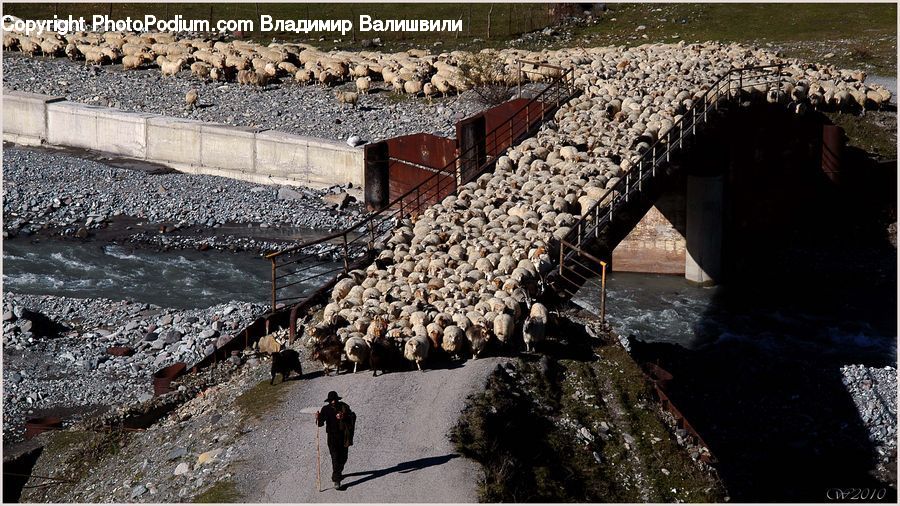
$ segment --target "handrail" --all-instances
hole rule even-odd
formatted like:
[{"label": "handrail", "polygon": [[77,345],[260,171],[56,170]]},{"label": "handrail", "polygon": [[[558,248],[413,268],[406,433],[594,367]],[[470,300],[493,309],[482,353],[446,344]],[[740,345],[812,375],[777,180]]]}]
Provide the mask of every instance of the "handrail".
[{"label": "handrail", "polygon": [[[362,227],[419,190],[433,179],[440,176],[450,174],[450,169],[455,169],[458,162],[466,155],[480,147],[476,145],[468,148],[440,169],[420,183],[403,194],[397,197],[380,209],[370,214],[365,218],[344,230],[339,232],[266,255],[267,260],[276,257],[310,246],[335,239],[352,230],[356,230]],[[547,87],[512,114],[511,119],[526,110],[532,103],[536,102],[554,86]],[[555,82],[564,82],[569,73],[573,73],[573,69],[568,69]],[[494,134],[508,123],[505,122],[484,135],[487,137]]]},{"label": "handrail", "polygon": [[[277,251],[265,255],[272,263],[272,311],[276,308],[279,301],[285,302],[303,297],[278,297],[279,290],[340,271],[348,272],[352,263],[356,263],[374,250],[376,241],[392,231],[404,218],[446,194],[446,190],[462,186],[479,177],[495,163],[506,146],[511,147],[541,126],[543,120],[574,95],[574,69],[567,69],[554,79],[539,93],[513,112],[509,118],[485,134],[483,143],[471,146],[460,153],[442,168],[436,170],[424,180],[392,200],[386,205],[343,230]],[[299,263],[298,254],[303,259],[328,257],[337,264],[343,256],[343,267],[330,268],[325,272],[314,274],[308,272],[322,263],[305,266],[298,265],[289,273],[279,273],[277,269]],[[278,282],[286,277],[303,275],[303,279]],[[322,247],[306,253],[302,251],[316,246]],[[532,111],[536,104],[540,104],[540,111]]]},{"label": "handrail", "polygon": [[[769,84],[774,84],[780,91],[783,63],[730,69],[694,100],[693,105],[681,115],[663,135],[658,137],[630,166],[613,186],[607,190],[597,202],[587,210],[582,212],[581,216],[571,227],[567,234],[559,240],[559,270],[561,275],[567,261],[574,257],[581,249],[582,242],[591,235],[599,236],[601,229],[611,223],[614,211],[623,203],[627,203],[632,194],[643,192],[643,184],[656,176],[659,165],[670,161],[672,152],[683,147],[684,140],[696,134],[698,126],[706,122],[708,113],[711,108],[717,109],[723,92],[727,99],[735,92],[739,98],[745,88],[766,85],[766,94],[769,89]],[[744,76],[746,72],[764,72],[757,75]],[[569,254],[564,254],[565,246],[569,244]],[[760,82],[753,82],[754,79],[767,79]],[[677,131],[677,139],[673,138]],[[638,173],[633,177],[636,169]]]}]

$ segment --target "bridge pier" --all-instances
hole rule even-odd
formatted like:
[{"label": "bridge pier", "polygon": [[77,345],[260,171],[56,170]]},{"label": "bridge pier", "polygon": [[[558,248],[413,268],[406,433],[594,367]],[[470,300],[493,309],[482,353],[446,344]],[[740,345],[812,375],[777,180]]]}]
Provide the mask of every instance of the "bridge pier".
[{"label": "bridge pier", "polygon": [[722,270],[722,245],[724,210],[724,175],[706,176],[687,175],[685,277],[688,281],[703,286],[713,286],[721,280]]}]

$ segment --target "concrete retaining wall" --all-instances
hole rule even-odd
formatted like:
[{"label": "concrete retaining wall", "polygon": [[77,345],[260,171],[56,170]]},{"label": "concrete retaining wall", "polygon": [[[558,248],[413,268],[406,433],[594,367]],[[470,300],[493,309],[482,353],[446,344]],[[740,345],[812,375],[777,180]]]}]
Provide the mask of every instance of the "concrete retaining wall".
[{"label": "concrete retaining wall", "polygon": [[361,188],[364,181],[364,149],[350,147],[343,143],[300,136],[278,131],[229,126],[150,114],[128,112],[115,109],[71,102],[61,98],[3,89],[3,140],[28,145],[44,144],[88,149],[163,164],[185,172],[223,176],[264,184],[282,184],[318,187],[350,183]]}]

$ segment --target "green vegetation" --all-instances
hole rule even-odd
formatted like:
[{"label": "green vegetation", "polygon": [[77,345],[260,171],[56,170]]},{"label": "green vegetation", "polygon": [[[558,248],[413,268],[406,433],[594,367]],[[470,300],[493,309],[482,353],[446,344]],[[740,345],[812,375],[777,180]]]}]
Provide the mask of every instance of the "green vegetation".
[{"label": "green vegetation", "polygon": [[280,405],[283,401],[287,386],[283,383],[269,384],[269,380],[263,380],[258,384],[244,392],[235,400],[236,404],[243,412],[246,417],[259,418],[268,411]]},{"label": "green vegetation", "polygon": [[863,115],[831,113],[825,113],[832,123],[843,128],[848,138],[847,146],[858,148],[879,158],[888,159],[895,159],[897,155],[897,129],[896,114],[877,111],[871,111]]},{"label": "green vegetation", "polygon": [[[42,494],[53,493],[52,498],[69,497],[80,490],[80,481],[107,459],[114,457],[129,443],[131,436],[128,432],[122,431],[96,432],[90,431],[60,430],[50,434],[46,445],[33,472],[38,475],[43,474],[61,478],[69,481],[55,483],[52,488],[43,488],[39,487],[23,491],[22,502],[46,502],[49,498]],[[43,466],[48,466],[53,471],[45,471]]]},{"label": "green vegetation", "polygon": [[[676,502],[713,502],[722,500],[726,493],[720,482],[693,462],[685,449],[677,445],[661,418],[657,403],[640,370],[623,349],[615,344],[595,348],[598,360],[552,359],[542,365],[519,360],[515,372],[497,371],[489,378],[487,391],[471,398],[450,436],[460,453],[482,464],[485,477],[479,487],[480,501],[485,502]],[[589,438],[582,436],[585,428],[590,434]]]},{"label": "green vegetation", "polygon": [[598,24],[575,30],[572,40],[564,45],[635,45],[649,42],[706,41],[741,42],[782,48],[785,56],[828,62],[846,68],[863,68],[883,74],[896,75],[897,34],[897,4],[855,4],[847,3],[813,4],[784,3],[780,4],[758,3],[727,4],[723,3],[701,4],[611,4]]},{"label": "green vegetation", "polygon": [[[553,47],[616,45],[637,45],[649,42],[706,41],[740,42],[781,48],[786,56],[828,62],[843,67],[864,69],[887,75],[896,75],[897,28],[897,5],[892,3],[870,4],[842,3],[803,4],[791,3],[686,3],[680,4],[608,3],[608,10],[599,14],[599,23],[571,27],[571,35],[553,43]],[[556,25],[566,16],[582,13],[575,4],[507,4],[503,3],[371,4],[336,3],[326,4],[254,3],[99,4],[95,3],[12,3],[4,6],[6,13],[27,18],[44,18],[105,14],[116,20],[150,14],[167,20],[181,14],[185,19],[251,19],[259,29],[259,15],[270,15],[277,19],[350,19],[354,21],[354,31],[343,36],[337,33],[250,32],[243,36],[263,40],[276,39],[311,43],[325,49],[359,49],[362,39],[382,38],[384,51],[404,50],[414,46],[440,44],[441,51],[462,48],[503,47],[522,34]],[[444,19],[463,20],[463,32],[358,32],[358,19],[364,13],[375,19]],[[515,43],[518,47],[540,49],[548,46],[546,39]]]},{"label": "green vegetation", "polygon": [[[245,35],[263,40],[274,38],[317,44],[324,49],[358,47],[361,40],[379,37],[385,44],[384,51],[402,50],[415,45],[441,42],[450,47],[466,46],[475,38],[491,40],[492,44],[501,45],[518,34],[546,27],[563,13],[561,6],[536,4],[461,4],[454,3],[432,4],[417,3],[399,4],[395,3],[371,4],[338,3],[316,4],[268,3],[180,3],[164,4],[29,3],[4,5],[6,13],[25,18],[45,19],[54,16],[75,16],[108,15],[113,20],[152,14],[164,20],[181,14],[185,19],[210,19],[213,24],[220,19],[252,19],[258,31],[260,15],[271,15],[275,19],[295,20],[300,19],[349,19],[353,21],[354,31],[343,36],[338,32],[299,34],[288,32],[253,32]],[[359,16],[365,14],[375,19],[440,19],[463,20],[463,32],[358,32]]]},{"label": "green vegetation", "polygon": [[233,482],[229,480],[223,480],[213,484],[193,499],[194,503],[234,503],[240,501],[240,496]]}]

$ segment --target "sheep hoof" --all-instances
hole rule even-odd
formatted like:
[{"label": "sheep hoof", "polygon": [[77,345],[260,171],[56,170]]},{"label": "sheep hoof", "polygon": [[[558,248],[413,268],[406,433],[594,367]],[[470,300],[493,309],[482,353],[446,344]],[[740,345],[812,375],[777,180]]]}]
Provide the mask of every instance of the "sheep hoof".
[{"label": "sheep hoof", "polygon": [[353,371],[354,375],[357,371],[357,369],[358,363],[354,363],[354,367]]}]

